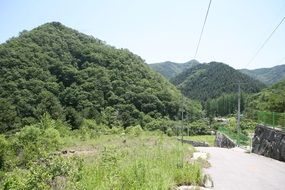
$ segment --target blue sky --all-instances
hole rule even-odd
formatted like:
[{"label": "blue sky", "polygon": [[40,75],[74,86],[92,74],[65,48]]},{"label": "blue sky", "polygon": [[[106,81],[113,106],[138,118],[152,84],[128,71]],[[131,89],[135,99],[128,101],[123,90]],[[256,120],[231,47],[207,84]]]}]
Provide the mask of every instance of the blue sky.
[{"label": "blue sky", "polygon": [[[51,0],[47,1],[35,0],[0,0],[0,44],[13,36],[17,36],[19,32],[25,29],[29,30],[47,22],[58,21],[68,26],[105,41],[109,44],[121,48],[126,48],[142,57],[148,63],[152,63],[165,61],[184,62],[194,58],[195,51],[207,8],[209,0]],[[280,64],[285,64],[285,21],[279,28],[254,61],[249,64],[248,63],[257,50],[285,15],[285,0],[213,0],[196,60],[201,62],[220,61],[228,64],[235,68],[254,68],[269,67]]]}]

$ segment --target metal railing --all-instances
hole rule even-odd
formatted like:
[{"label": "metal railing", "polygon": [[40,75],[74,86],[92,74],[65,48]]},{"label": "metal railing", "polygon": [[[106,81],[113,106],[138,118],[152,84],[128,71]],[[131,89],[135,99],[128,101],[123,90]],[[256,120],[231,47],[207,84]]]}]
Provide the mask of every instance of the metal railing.
[{"label": "metal railing", "polygon": [[279,129],[285,131],[285,113],[271,112],[261,111],[257,111],[257,119],[258,123],[265,125],[274,129]]}]

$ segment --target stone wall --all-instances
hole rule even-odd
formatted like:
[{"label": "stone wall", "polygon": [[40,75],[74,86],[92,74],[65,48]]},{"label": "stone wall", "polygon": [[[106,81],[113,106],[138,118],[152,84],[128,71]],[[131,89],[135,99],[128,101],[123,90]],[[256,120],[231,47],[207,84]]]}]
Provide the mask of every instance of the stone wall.
[{"label": "stone wall", "polygon": [[252,148],[252,152],[261,155],[282,161],[285,161],[285,134],[284,132],[263,126],[259,125],[260,126],[257,126],[255,130],[255,134],[253,140]]},{"label": "stone wall", "polygon": [[180,139],[177,139],[180,141],[187,144],[190,144],[195,147],[209,147],[209,144],[205,142],[201,142],[189,140],[182,139],[184,140]]},{"label": "stone wall", "polygon": [[221,133],[217,132],[216,135],[215,142],[215,146],[223,148],[234,148],[236,145],[230,138],[225,135]]}]

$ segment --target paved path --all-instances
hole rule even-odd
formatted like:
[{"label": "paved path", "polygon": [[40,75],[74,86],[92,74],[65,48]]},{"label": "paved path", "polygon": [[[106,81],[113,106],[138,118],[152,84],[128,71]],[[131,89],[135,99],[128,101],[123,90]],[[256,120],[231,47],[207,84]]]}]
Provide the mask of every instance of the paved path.
[{"label": "paved path", "polygon": [[209,162],[211,163],[211,167],[205,170],[205,172],[211,175],[214,182],[214,189],[217,190],[285,190],[285,162],[282,162],[265,157],[254,154],[245,153],[240,149],[236,148],[230,149],[219,148],[213,147],[198,147],[200,148],[195,148],[201,152],[205,152],[210,154]]}]

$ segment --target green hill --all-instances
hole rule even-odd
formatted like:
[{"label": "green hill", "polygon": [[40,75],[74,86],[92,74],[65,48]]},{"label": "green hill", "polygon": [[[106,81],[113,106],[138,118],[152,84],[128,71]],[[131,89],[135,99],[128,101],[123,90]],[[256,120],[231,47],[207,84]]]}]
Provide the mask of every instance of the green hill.
[{"label": "green hill", "polygon": [[185,63],[176,63],[168,61],[166,62],[157,63],[149,64],[150,67],[154,70],[158,72],[164,76],[164,77],[168,79],[172,78],[178,74],[179,74],[185,70],[197,65],[200,64],[198,61],[194,60],[191,60]]},{"label": "green hill", "polygon": [[207,64],[201,64],[186,70],[175,77],[171,79],[171,82],[179,88],[182,92],[182,93],[188,97],[199,100],[204,101],[210,98],[216,98],[226,93],[230,93],[237,92],[237,84],[238,82],[242,83],[241,87],[242,91],[246,92],[251,93],[259,92],[265,85],[258,81],[253,79],[246,75],[225,64],[216,62],[212,62]]},{"label": "green hill", "polygon": [[251,109],[255,110],[264,111],[281,112],[285,112],[285,80],[282,81],[272,86],[262,90],[262,91],[254,95],[249,98],[247,103],[248,107],[248,110],[252,110]]},{"label": "green hill", "polygon": [[263,68],[251,70],[245,69],[241,69],[240,71],[245,74],[246,74],[251,77],[260,81],[267,85],[271,85],[279,82],[283,80],[285,80],[285,65],[280,65],[269,68]]},{"label": "green hill", "polygon": [[[15,37],[0,45],[0,131],[5,131],[17,128],[35,122],[46,112],[54,119],[66,120],[74,128],[79,128],[82,118],[93,118],[99,123],[104,123],[110,126],[117,125],[129,126],[139,124],[143,125],[152,118],[166,117],[172,119],[177,118],[181,94],[173,85],[148,67],[140,57],[125,49],[117,49],[107,44],[103,41],[71,29],[57,22],[52,22],[40,26],[30,31],[24,31],[20,33],[19,37]],[[201,110],[200,104],[193,103],[187,109],[199,114]]]}]

